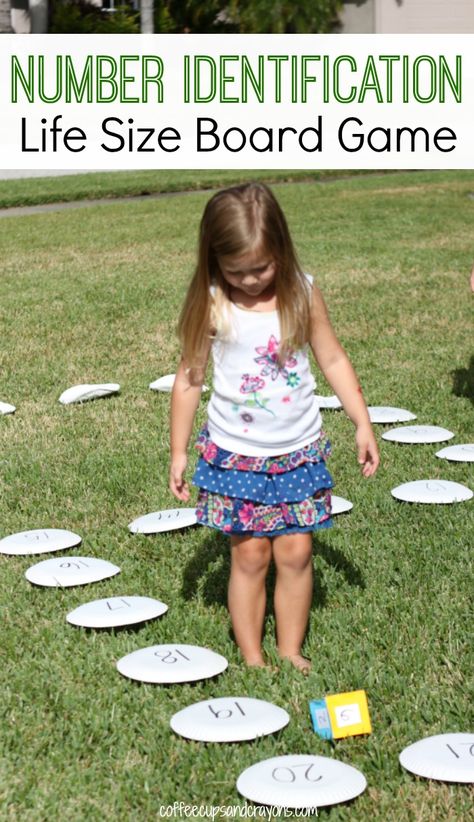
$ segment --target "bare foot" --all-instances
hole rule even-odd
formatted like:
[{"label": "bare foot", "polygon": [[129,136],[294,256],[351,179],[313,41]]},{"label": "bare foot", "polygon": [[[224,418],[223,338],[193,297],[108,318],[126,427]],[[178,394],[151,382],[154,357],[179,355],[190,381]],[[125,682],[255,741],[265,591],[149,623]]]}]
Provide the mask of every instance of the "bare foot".
[{"label": "bare foot", "polygon": [[278,672],[278,667],[265,662],[263,658],[253,658],[251,659],[245,659],[245,664],[246,662],[247,667],[256,668],[260,668],[265,669],[272,672]]},{"label": "bare foot", "polygon": [[260,656],[258,657],[245,658],[245,662],[248,667],[266,668],[267,666],[263,658],[263,657]]},{"label": "bare foot", "polygon": [[305,675],[309,674],[311,670],[311,664],[310,660],[306,658],[299,654],[292,654],[281,657],[284,659],[287,659],[296,669]]}]

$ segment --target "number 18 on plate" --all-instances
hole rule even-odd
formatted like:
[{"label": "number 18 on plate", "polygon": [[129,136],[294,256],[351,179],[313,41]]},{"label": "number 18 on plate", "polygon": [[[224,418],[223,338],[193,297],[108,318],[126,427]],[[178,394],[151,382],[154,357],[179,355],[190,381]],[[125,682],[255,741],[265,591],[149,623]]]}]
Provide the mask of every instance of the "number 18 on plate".
[{"label": "number 18 on plate", "polygon": [[362,734],[370,734],[372,730],[366,694],[364,690],[359,690],[334,695],[330,695],[320,700],[311,700],[309,704],[311,717],[314,730],[321,738],[330,740],[344,738],[350,736]]}]

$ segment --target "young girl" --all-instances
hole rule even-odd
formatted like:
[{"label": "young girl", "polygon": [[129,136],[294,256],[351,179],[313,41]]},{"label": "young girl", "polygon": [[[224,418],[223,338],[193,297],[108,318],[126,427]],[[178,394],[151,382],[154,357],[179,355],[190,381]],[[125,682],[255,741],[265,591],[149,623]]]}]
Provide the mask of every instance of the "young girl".
[{"label": "young girl", "polygon": [[209,354],[212,350],[214,369],[214,388],[208,407],[208,423],[199,435],[196,446],[201,455],[192,482],[199,487],[197,521],[231,535],[231,570],[228,593],[228,603],[235,637],[246,663],[264,667],[261,644],[265,607],[265,580],[272,556],[277,569],[274,602],[279,655],[307,674],[311,664],[301,653],[312,597],[312,531],[330,526],[332,479],[324,464],[330,448],[321,431],[321,417],[307,355],[309,344],[320,368],[356,428],[357,457],[366,478],[376,471],[379,460],[377,447],[356,375],[332,328],[321,293],[299,266],[283,212],[270,190],[264,185],[252,183],[226,189],[212,196],[202,216],[197,267],[182,310],[179,327],[182,355],[171,398],[171,452],[170,489],[179,500],[188,502],[190,495],[185,476],[188,448]]}]

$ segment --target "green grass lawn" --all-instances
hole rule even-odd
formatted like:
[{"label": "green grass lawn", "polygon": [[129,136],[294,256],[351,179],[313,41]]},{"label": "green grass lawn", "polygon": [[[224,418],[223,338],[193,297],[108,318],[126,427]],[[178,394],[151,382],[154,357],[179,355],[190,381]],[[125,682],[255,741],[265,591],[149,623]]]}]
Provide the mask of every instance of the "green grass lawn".
[{"label": "green grass lawn", "polygon": [[[227,539],[201,528],[148,537],[129,534],[127,524],[138,515],[176,505],[167,488],[169,395],[150,392],[148,382],[175,370],[180,356],[174,328],[194,260],[198,222],[208,194],[197,191],[176,197],[0,220],[0,309],[2,326],[0,400],[16,404],[17,414],[0,418],[0,535],[41,527],[67,528],[83,535],[79,554],[102,557],[121,566],[121,575],[89,587],[58,590],[33,587],[23,578],[26,568],[45,557],[0,557],[2,616],[0,817],[7,820],[155,820],[161,806],[181,800],[193,805],[244,805],[234,785],[241,770],[262,759],[291,752],[333,756],[364,771],[369,787],[355,802],[320,811],[319,818],[331,820],[450,821],[472,818],[473,796],[470,786],[420,780],[400,769],[397,754],[414,740],[437,733],[473,730],[472,567],[473,501],[445,507],[397,504],[389,490],[406,480],[441,477],[474,486],[473,466],[437,460],[435,445],[402,446],[380,440],[382,463],[376,478],[364,481],[357,466],[352,425],[341,412],[326,412],[323,421],[333,443],[332,469],[338,494],[354,501],[354,510],[314,539],[315,588],[305,652],[313,659],[313,671],[307,680],[284,663],[278,673],[244,669],[229,629],[225,598],[229,566]],[[473,441],[472,299],[467,282],[474,250],[474,172],[422,172],[275,186],[304,265],[322,287],[335,326],[356,367],[369,403],[404,406],[417,414],[419,423],[449,427],[459,443]],[[290,724],[277,734],[253,742],[227,745],[193,743],[175,736],[168,726],[171,714],[196,701],[226,695],[266,698],[289,710]],[[215,680],[176,686],[139,685],[120,676],[114,665],[122,655],[147,645],[180,642],[207,646],[227,657],[230,667]],[[138,629],[101,632],[72,628],[64,619],[69,610],[88,600],[127,594],[155,596],[170,605],[167,615]],[[360,687],[367,691],[374,733],[338,742],[334,748],[312,733],[308,700]],[[73,383],[119,381],[121,395],[67,408],[58,403],[59,394]],[[269,606],[264,645],[269,658],[275,660],[274,623]],[[204,397],[196,424],[206,419]]]},{"label": "green grass lawn", "polygon": [[[255,171],[235,170],[169,170],[147,171],[105,172],[84,173],[71,176],[23,178],[8,180],[0,180],[0,208],[27,206],[56,202],[69,202],[99,198],[131,197],[136,196],[204,189],[228,185],[255,178]],[[374,172],[352,170],[342,171],[320,170],[265,170],[258,173],[260,180],[270,182],[301,180],[326,180],[362,174],[370,174]]]}]

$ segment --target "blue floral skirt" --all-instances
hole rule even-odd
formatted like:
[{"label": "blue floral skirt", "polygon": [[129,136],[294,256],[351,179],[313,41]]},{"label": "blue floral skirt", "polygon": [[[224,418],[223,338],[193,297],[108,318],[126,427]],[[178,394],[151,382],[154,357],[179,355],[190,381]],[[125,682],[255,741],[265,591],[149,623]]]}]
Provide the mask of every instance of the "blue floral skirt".
[{"label": "blue floral skirt", "polygon": [[324,463],[330,453],[330,442],[323,436],[300,449],[283,455],[264,457],[245,456],[225,450],[211,441],[207,428],[202,428],[196,443],[196,448],[201,455],[191,482],[199,488],[196,510],[198,523],[232,534],[275,537],[282,534],[311,531],[330,527],[332,523],[331,516],[331,489],[334,483]]}]

